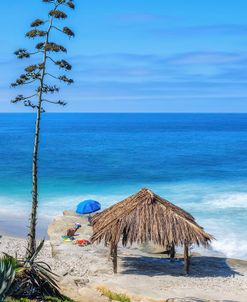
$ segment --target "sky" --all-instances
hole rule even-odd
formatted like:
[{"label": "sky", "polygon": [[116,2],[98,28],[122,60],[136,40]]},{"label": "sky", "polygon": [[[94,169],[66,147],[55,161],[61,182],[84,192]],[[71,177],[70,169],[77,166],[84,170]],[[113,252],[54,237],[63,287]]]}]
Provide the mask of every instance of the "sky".
[{"label": "sky", "polygon": [[[60,85],[61,89],[57,98],[64,100],[68,103],[65,107],[50,105],[46,108],[48,112],[247,112],[247,21],[246,16],[247,0],[130,0],[74,0],[77,7],[75,11],[68,11],[68,20],[56,22],[58,27],[69,26],[74,30],[76,37],[69,40],[60,33],[54,33],[52,40],[65,45],[69,52],[62,57],[73,64],[73,70],[68,76],[74,78],[75,84],[68,86]],[[0,51],[0,112],[28,112],[32,110],[19,104],[11,104],[10,100],[17,94],[31,95],[35,87],[10,88],[10,84],[21,74],[25,66],[41,60],[39,56],[24,61],[16,59],[12,52],[19,48],[26,48],[32,50],[37,41],[25,39],[25,34],[34,18],[46,19],[50,6],[39,0],[14,0],[1,2],[0,17],[0,26],[1,30],[0,41],[1,46]],[[51,71],[59,75],[62,70],[56,70],[51,66]]]}]

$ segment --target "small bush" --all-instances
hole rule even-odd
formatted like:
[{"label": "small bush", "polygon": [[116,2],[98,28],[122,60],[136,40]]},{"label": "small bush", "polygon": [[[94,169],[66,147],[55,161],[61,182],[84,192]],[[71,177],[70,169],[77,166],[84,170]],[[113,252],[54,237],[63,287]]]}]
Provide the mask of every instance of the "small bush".
[{"label": "small bush", "polygon": [[130,298],[126,295],[125,294],[121,294],[113,292],[108,289],[103,287],[99,287],[98,290],[102,295],[108,298],[109,298],[110,301],[128,302],[131,302]]}]

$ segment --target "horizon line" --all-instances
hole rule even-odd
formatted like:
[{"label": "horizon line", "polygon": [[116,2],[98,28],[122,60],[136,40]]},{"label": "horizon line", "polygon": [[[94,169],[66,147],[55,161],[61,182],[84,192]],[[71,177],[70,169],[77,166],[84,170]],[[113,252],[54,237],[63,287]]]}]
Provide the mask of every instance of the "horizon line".
[{"label": "horizon line", "polygon": [[[246,112],[199,112],[201,111],[195,112],[178,112],[174,111],[168,112],[165,111],[161,112],[138,112],[140,111],[132,112],[125,112],[127,111],[119,112],[110,112],[112,111],[106,112],[93,112],[95,111],[89,112],[82,112],[84,111],[76,112],[71,111],[69,112],[59,112],[56,111],[52,112],[45,112],[45,114],[247,114],[247,110]],[[36,114],[36,112],[15,112],[8,111],[4,112],[0,112],[0,114]]]}]

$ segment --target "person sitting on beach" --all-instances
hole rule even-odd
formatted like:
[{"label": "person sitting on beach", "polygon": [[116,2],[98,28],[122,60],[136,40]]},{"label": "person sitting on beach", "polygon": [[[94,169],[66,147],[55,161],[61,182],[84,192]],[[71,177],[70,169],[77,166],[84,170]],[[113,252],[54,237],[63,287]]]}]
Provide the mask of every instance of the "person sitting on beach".
[{"label": "person sitting on beach", "polygon": [[78,234],[76,234],[77,230],[81,227],[81,224],[79,223],[75,223],[75,228],[69,228],[67,231],[67,235],[70,239],[74,239],[74,236],[78,236]]}]

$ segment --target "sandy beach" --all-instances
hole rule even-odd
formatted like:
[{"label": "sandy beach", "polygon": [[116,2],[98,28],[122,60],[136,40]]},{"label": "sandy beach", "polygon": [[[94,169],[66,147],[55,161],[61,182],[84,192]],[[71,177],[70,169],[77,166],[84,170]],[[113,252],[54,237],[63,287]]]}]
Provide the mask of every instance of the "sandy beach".
[{"label": "sandy beach", "polygon": [[[130,297],[131,301],[147,302],[156,301],[237,301],[246,302],[247,292],[247,261],[206,256],[192,255],[190,275],[186,276],[183,270],[183,260],[179,254],[175,262],[171,262],[163,255],[158,253],[158,249],[154,250],[155,254],[147,253],[137,246],[126,248],[119,247],[119,273],[113,275],[112,264],[108,256],[108,249],[102,245],[92,245],[85,247],[80,247],[69,242],[63,242],[61,238],[65,230],[76,222],[80,222],[82,226],[78,239],[89,239],[92,231],[85,218],[76,216],[71,212],[67,211],[64,216],[57,217],[49,226],[48,233],[50,240],[46,241],[45,246],[40,255],[41,259],[47,262],[59,276],[59,283],[63,292],[77,301],[109,301],[99,293],[98,288],[103,287],[115,292],[123,293]],[[0,252],[12,254],[17,253],[21,257],[25,252],[25,239],[3,236],[0,241]]]}]

